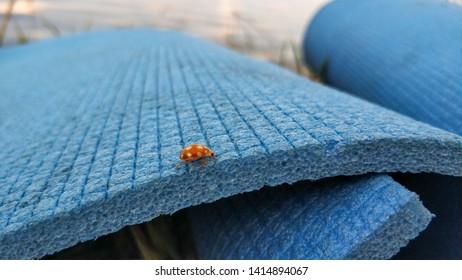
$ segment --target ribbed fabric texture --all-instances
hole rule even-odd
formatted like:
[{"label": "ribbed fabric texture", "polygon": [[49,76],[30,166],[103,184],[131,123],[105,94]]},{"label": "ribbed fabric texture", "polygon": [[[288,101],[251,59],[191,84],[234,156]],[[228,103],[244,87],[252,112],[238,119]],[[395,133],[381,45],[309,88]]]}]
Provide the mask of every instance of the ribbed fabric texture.
[{"label": "ribbed fabric texture", "polygon": [[[0,258],[36,258],[117,230],[126,225],[138,223],[193,205],[260,188],[310,179],[375,172],[434,172],[451,175],[462,175],[462,138],[306,80],[270,64],[253,60],[207,42],[176,33],[147,30],[125,30],[92,33],[42,42],[0,51],[0,83],[3,87],[0,115]],[[189,143],[201,143],[211,148],[218,157],[203,168],[197,161],[176,170],[181,149]],[[415,220],[413,227],[419,228],[426,224]]]},{"label": "ribbed fabric texture", "polygon": [[[322,9],[316,16],[307,30],[304,42],[304,52],[307,63],[325,78],[328,83],[366,99],[416,119],[446,130],[462,135],[462,33],[462,6],[448,1],[434,0],[340,0],[333,2]],[[412,189],[425,195],[423,203],[436,214],[435,224],[412,244],[405,254],[405,258],[462,258],[462,216],[459,205],[462,198],[462,179],[439,176],[437,180],[430,177],[425,180],[403,180],[409,184],[415,183]],[[427,195],[432,187],[436,190],[431,197]]]}]

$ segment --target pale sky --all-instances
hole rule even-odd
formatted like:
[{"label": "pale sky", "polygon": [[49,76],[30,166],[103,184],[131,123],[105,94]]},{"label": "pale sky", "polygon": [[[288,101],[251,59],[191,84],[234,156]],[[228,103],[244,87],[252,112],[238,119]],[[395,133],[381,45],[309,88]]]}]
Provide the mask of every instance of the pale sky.
[{"label": "pale sky", "polygon": [[[43,27],[40,21],[26,18],[34,14],[43,17],[54,25],[64,34],[87,30],[111,27],[154,27],[180,30],[201,37],[218,40],[233,28],[241,28],[240,32],[246,32],[255,37],[267,37],[275,41],[289,40],[298,42],[308,22],[320,7],[331,0],[287,0],[283,1],[273,0],[158,0],[79,0],[17,0],[15,6],[14,13],[24,17],[18,17],[19,25],[29,37],[37,38],[50,37],[50,32]],[[1,1],[0,6],[0,12],[4,12],[8,1]],[[14,31],[10,25],[8,33],[10,39],[14,39]]]}]

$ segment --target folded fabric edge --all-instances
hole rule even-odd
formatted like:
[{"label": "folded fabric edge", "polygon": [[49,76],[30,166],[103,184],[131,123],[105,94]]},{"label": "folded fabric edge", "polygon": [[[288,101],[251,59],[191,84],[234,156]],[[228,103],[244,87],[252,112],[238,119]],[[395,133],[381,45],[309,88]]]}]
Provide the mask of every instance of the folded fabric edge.
[{"label": "folded fabric edge", "polygon": [[[395,255],[411,241],[416,238],[419,234],[427,228],[431,221],[435,216],[429,210],[425,208],[418,196],[414,192],[410,200],[400,207],[394,215],[390,216],[378,230],[373,232],[370,236],[366,237],[361,246],[359,246],[346,255],[345,259],[361,259],[365,260],[376,259],[390,259]],[[387,242],[394,239],[398,239],[395,246],[387,249]],[[407,225],[406,227],[397,227],[396,225],[401,223]]]},{"label": "folded fabric edge", "polygon": [[[11,225],[4,234],[1,241],[3,245],[0,250],[1,258],[37,258],[63,249],[83,241],[94,239],[99,236],[114,232],[129,224],[136,224],[150,220],[162,214],[170,214],[187,207],[258,189],[264,186],[275,186],[285,183],[293,183],[304,180],[312,180],[343,175],[356,175],[374,172],[405,172],[446,171],[457,174],[457,163],[462,156],[457,153],[457,141],[446,146],[434,141],[413,141],[409,139],[385,141],[385,139],[376,142],[370,141],[341,146],[338,151],[332,150],[326,155],[324,149],[315,153],[312,146],[288,152],[276,153],[270,157],[252,157],[245,159],[229,160],[222,165],[218,163],[212,164],[203,170],[198,166],[166,179],[142,184],[136,189],[129,189],[117,193],[102,203],[98,196],[81,204],[80,208],[71,209],[59,209],[47,211],[49,215],[19,226]],[[421,149],[422,153],[451,154],[452,158],[422,156],[417,151]],[[175,204],[167,204],[163,199],[175,200],[175,196],[180,194],[188,200],[180,200]],[[32,244],[50,244],[50,248],[43,248]],[[30,237],[33,232],[40,240],[31,240]],[[223,182],[209,180],[216,177],[222,178]],[[388,155],[381,159],[380,154]]]},{"label": "folded fabric edge", "polygon": [[288,189],[282,188],[268,189],[239,195],[208,204],[189,208],[188,212],[199,257],[206,259],[389,259],[428,226],[433,216],[423,205],[416,194],[407,190],[388,176],[379,174],[350,177],[331,178],[315,182],[300,182]]}]

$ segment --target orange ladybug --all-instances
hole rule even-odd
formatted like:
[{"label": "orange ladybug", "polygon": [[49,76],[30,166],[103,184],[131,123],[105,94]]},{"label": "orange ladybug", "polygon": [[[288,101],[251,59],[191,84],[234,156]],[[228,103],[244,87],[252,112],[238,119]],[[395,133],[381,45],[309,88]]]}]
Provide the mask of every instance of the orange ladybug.
[{"label": "orange ladybug", "polygon": [[211,158],[215,158],[215,155],[213,151],[209,148],[203,145],[199,144],[193,144],[186,146],[180,153],[180,159],[184,161],[175,167],[178,169],[183,165],[196,160],[201,159],[201,163],[204,167],[207,161],[207,156],[210,156]]}]

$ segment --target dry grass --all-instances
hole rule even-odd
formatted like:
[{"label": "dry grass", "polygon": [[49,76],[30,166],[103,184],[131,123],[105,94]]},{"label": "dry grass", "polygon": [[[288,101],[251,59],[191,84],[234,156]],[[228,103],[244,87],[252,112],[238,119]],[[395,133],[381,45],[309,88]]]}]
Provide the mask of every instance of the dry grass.
[{"label": "dry grass", "polygon": [[[16,36],[16,43],[23,44],[29,42],[31,38],[23,29],[18,21],[14,16],[14,8],[17,0],[8,0],[6,11],[4,11],[2,19],[0,21],[0,48],[4,43],[8,27],[11,23]],[[27,4],[31,13],[31,18],[37,22],[41,27],[44,30],[48,31],[52,37],[57,37],[61,35],[59,28],[44,16],[37,13],[34,4],[34,0],[27,0]]]}]

